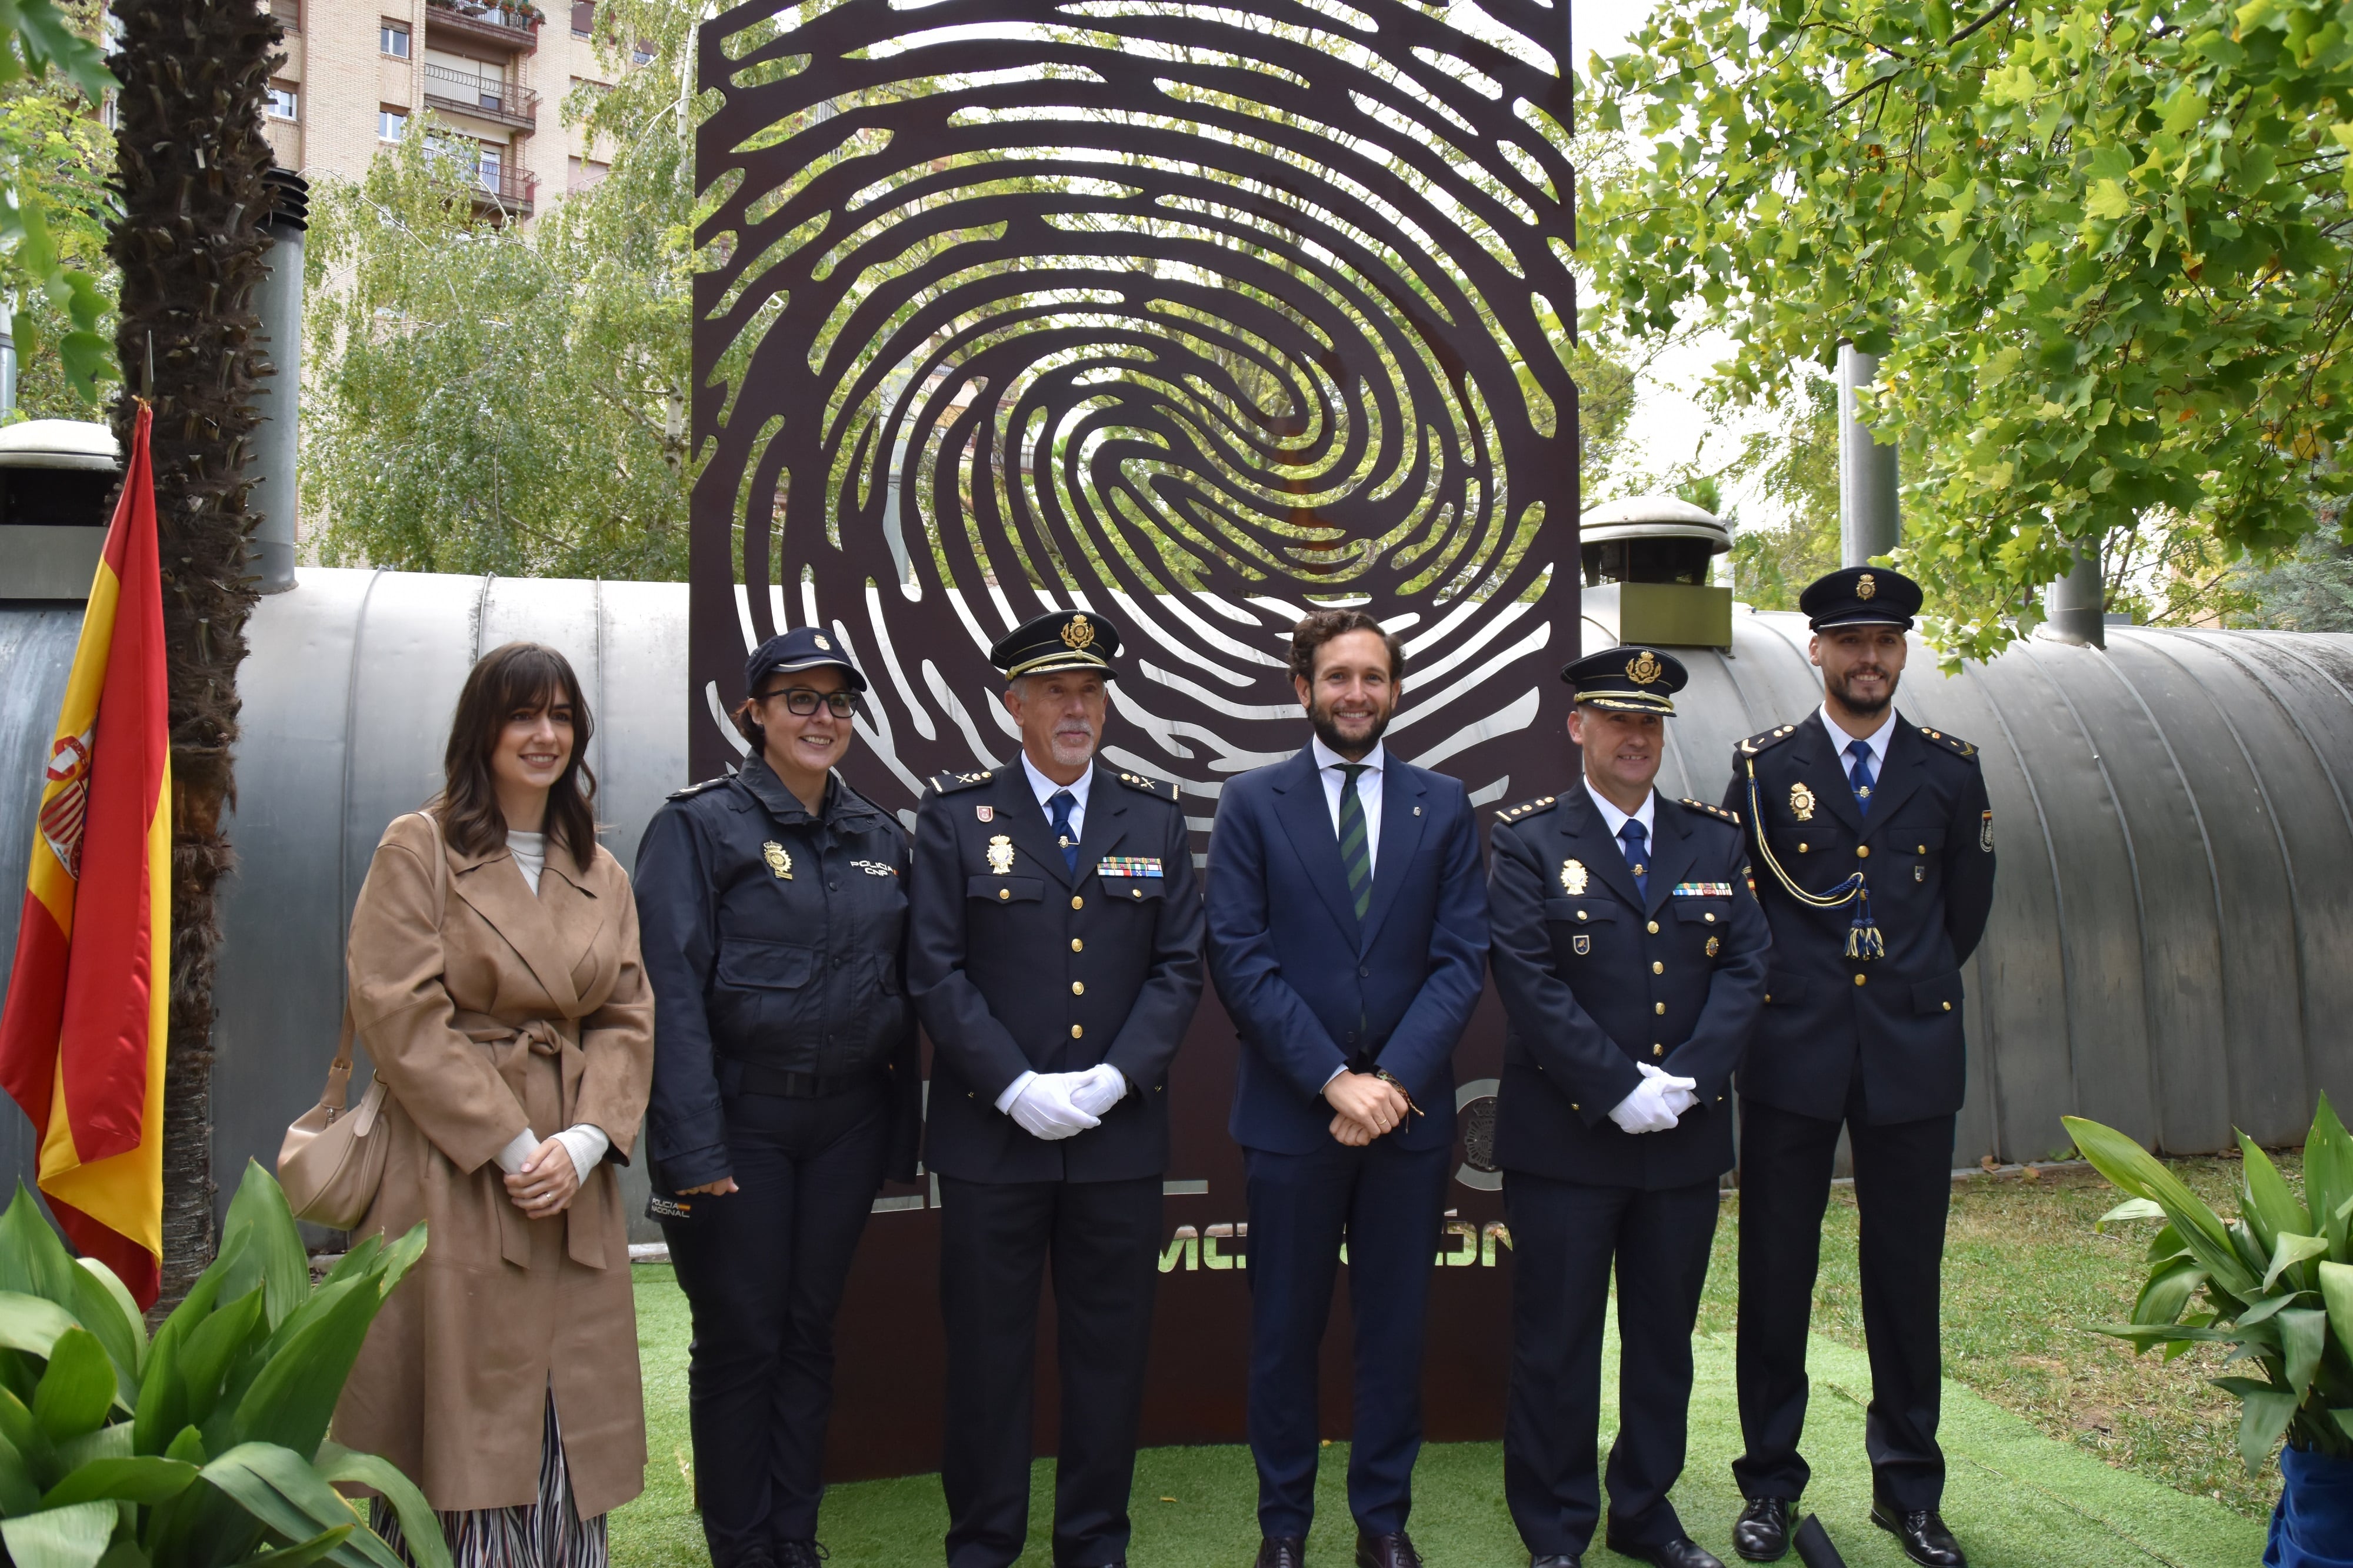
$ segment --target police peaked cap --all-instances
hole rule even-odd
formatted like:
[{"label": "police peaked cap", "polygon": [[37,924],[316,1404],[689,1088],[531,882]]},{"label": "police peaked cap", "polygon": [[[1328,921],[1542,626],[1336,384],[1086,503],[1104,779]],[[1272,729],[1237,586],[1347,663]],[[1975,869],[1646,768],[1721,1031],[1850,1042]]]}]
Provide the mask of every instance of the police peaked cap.
[{"label": "police peaked cap", "polygon": [[1882,566],[1848,567],[1824,575],[1808,586],[1799,595],[1799,607],[1816,631],[1841,626],[1890,626],[1909,631],[1925,598],[1920,584],[1900,573]]},{"label": "police peaked cap", "polygon": [[1075,670],[1092,670],[1108,680],[1117,674],[1107,660],[1118,651],[1122,636],[1114,624],[1099,615],[1086,611],[1056,611],[1036,617],[1008,634],[990,649],[988,659],[1009,678]]},{"label": "police peaked cap", "polygon": [[1675,658],[1661,650],[1639,645],[1623,645],[1585,656],[1563,668],[1560,678],[1574,688],[1576,702],[1611,710],[1672,716],[1674,711],[1671,695],[1687,684],[1686,668]]}]

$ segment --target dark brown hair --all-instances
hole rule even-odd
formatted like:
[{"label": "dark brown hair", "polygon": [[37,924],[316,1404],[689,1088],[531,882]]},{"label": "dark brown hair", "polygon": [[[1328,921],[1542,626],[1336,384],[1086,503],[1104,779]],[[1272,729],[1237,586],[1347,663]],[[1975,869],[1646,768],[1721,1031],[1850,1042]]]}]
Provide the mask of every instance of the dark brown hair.
[{"label": "dark brown hair", "polygon": [[543,645],[521,641],[506,644],[483,656],[471,669],[459,694],[445,755],[445,786],[430,805],[439,816],[446,840],[463,854],[478,855],[505,844],[507,828],[497,797],[490,763],[505,723],[516,712],[536,712],[562,701],[573,709],[573,747],[567,765],[550,789],[543,830],[584,866],[595,851],[595,775],[585,761],[594,732],[594,721],[573,668],[561,653]]},{"label": "dark brown hair", "polygon": [[1405,653],[1398,637],[1385,630],[1377,620],[1359,609],[1324,609],[1312,612],[1295,626],[1289,650],[1289,667],[1296,678],[1314,684],[1316,653],[1323,646],[1339,637],[1356,631],[1369,631],[1381,638],[1387,647],[1391,682],[1401,682],[1405,673]]}]

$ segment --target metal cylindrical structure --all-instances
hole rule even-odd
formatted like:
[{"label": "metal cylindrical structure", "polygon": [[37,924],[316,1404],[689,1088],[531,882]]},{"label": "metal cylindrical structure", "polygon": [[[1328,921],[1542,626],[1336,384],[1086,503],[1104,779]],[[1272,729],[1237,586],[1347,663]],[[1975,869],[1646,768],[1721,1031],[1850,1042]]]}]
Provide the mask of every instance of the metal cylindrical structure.
[{"label": "metal cylindrical structure", "polygon": [[274,374],[258,383],[253,398],[259,413],[250,471],[255,479],[246,502],[256,519],[248,552],[261,594],[280,594],[294,586],[299,514],[299,418],[304,296],[304,244],[308,208],[307,182],[291,171],[272,167],[265,175],[275,205],[265,226],[271,242],[264,280],[253,298]]},{"label": "metal cylindrical structure", "polygon": [[[1996,815],[2001,865],[1989,933],[1968,968],[1970,1078],[1957,1159],[2041,1157],[2062,1144],[2061,1113],[2093,1115],[2173,1152],[2222,1150],[2234,1125],[2269,1144],[2300,1138],[2318,1090],[2353,1107],[2353,881],[2340,873],[2353,859],[2353,636],[2113,629],[2108,650],[2038,639],[1948,679],[1916,645],[1897,700],[1906,715],[1977,742]],[[592,752],[607,844],[626,865],[662,795],[687,782],[688,690],[685,584],[501,579],[304,569],[298,591],[263,600],[248,625],[233,877],[226,886],[216,993],[216,1164],[225,1200],[246,1157],[272,1162],[285,1126],[315,1097],[340,1016],[344,928],[384,824],[432,794],[459,683],[479,653],[517,637],[550,642],[575,662],[599,724]],[[1738,612],[1728,649],[1679,649],[1689,671],[1659,784],[1670,794],[1723,798],[1734,740],[1809,712],[1820,700],[1801,617]],[[11,954],[40,773],[81,614],[78,604],[0,604],[0,967]],[[31,1173],[33,1154],[23,1119],[0,1112],[0,1169]],[[1608,605],[1588,603],[1585,647],[1618,640]],[[1571,772],[1564,736],[1558,776],[1514,780],[1514,798],[1558,786]],[[640,1163],[630,1170],[632,1228],[645,1240]]]},{"label": "metal cylindrical structure", "polygon": [[2104,647],[2105,641],[2105,587],[2097,544],[2093,544],[2078,553],[2074,568],[2051,584],[2045,593],[2046,629],[2050,635],[2063,641]]},{"label": "metal cylindrical structure", "polygon": [[1862,422],[1856,392],[1876,380],[1879,356],[1859,353],[1851,342],[1840,345],[1838,359],[1841,564],[1855,567],[1894,550],[1899,538],[1897,447],[1875,442],[1868,426]]}]

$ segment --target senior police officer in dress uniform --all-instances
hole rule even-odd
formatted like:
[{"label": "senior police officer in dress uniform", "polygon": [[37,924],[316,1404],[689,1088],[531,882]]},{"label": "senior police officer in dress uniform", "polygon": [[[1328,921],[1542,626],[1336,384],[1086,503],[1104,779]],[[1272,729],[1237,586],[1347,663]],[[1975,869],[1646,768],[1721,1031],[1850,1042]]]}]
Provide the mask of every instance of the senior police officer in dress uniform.
[{"label": "senior police officer in dress uniform", "polygon": [[1092,611],[1044,615],[1007,636],[989,655],[1009,679],[1004,701],[1022,733],[1022,754],[1012,765],[934,778],[917,815],[910,988],[935,1049],[925,1152],[943,1202],[941,1288],[948,1351],[944,1486],[952,1519],[945,1547],[950,1568],[1002,1568],[1023,1552],[1029,1500],[1033,1362],[1040,1274],[1050,1257],[1058,1317],[1061,1399],[1053,1549],[1057,1568],[1124,1563],[1129,1534],[1128,1504],[1161,1237],[1162,1182],[1168,1152],[1167,1074],[1202,989],[1204,915],[1177,788],[1098,761],[1118,629]]},{"label": "senior police officer in dress uniform", "polygon": [[1508,1021],[1495,1140],[1514,1253],[1513,1361],[1504,1444],[1505,1497],[1535,1568],[1577,1568],[1599,1513],[1597,1450],[1602,1352],[1614,1262],[1621,1348],[1620,1428],[1608,1463],[1609,1550],[1667,1568],[1721,1568],[1720,1561],[1689,1539],[1667,1495],[1684,1465],[1694,1327],[1718,1213],[1720,1176],[1734,1164],[1731,1078],[1762,1005],[1769,939],[1734,816],[1704,802],[1665,800],[1652,787],[1683,666],[1657,649],[1620,646],[1585,657],[1561,671],[1577,692],[1568,737],[1582,748],[1583,778],[1563,791],[1503,809],[1491,835],[1491,961]]},{"label": "senior police officer in dress uniform", "polygon": [[1962,966],[1978,943],[1990,906],[1995,864],[1992,816],[1974,745],[1906,721],[1893,709],[1921,588],[1888,568],[1859,566],[1827,574],[1801,594],[1825,689],[1820,710],[1737,742],[1725,806],[1743,815],[1757,889],[1774,936],[1764,1014],[1740,1073],[1741,1173],[1737,1385],[1746,1450],[1733,1468],[1746,1504],[1735,1527],[1734,1548],[1750,1561],[1776,1561],[1787,1549],[1789,1516],[1810,1475],[1799,1449],[1808,1395],[1805,1354],[1822,1219],[1841,1126],[1849,1137],[1860,1223],[1860,1289],[1873,1384],[1865,1438],[1873,1474],[1873,1516],[1923,1568],[1965,1568],[1966,1556],[1941,1520],[1939,1282],[1956,1121],[1965,1093]]}]

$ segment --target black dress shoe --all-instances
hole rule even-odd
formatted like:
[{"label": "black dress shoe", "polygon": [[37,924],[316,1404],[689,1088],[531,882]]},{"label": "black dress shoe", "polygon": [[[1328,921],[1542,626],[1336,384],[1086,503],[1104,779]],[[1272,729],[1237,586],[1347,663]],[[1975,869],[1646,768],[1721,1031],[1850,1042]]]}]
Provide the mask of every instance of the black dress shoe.
[{"label": "black dress shoe", "polygon": [[1649,1544],[1624,1543],[1615,1539],[1605,1539],[1609,1550],[1620,1554],[1653,1564],[1655,1568],[1725,1568],[1721,1561],[1686,1537],[1678,1537],[1662,1543]]},{"label": "black dress shoe", "polygon": [[1402,1531],[1391,1534],[1371,1535],[1360,1531],[1357,1538],[1356,1553],[1357,1568],[1423,1568],[1422,1561],[1409,1537]]},{"label": "black dress shoe", "polygon": [[1746,1561],[1760,1563],[1777,1562],[1786,1555],[1788,1547],[1790,1501],[1777,1497],[1750,1498],[1733,1526],[1732,1543],[1736,1553]]},{"label": "black dress shoe", "polygon": [[1967,1557],[1935,1510],[1901,1510],[1874,1500],[1871,1516],[1873,1523],[1897,1536],[1907,1559],[1924,1568],[1967,1568]]},{"label": "black dress shoe", "polygon": [[1579,1554],[1568,1553],[1554,1553],[1550,1554],[1531,1554],[1530,1568],[1582,1568]]},{"label": "black dress shoe", "polygon": [[1304,1542],[1303,1538],[1264,1537],[1255,1561],[1254,1568],[1304,1568]]}]

